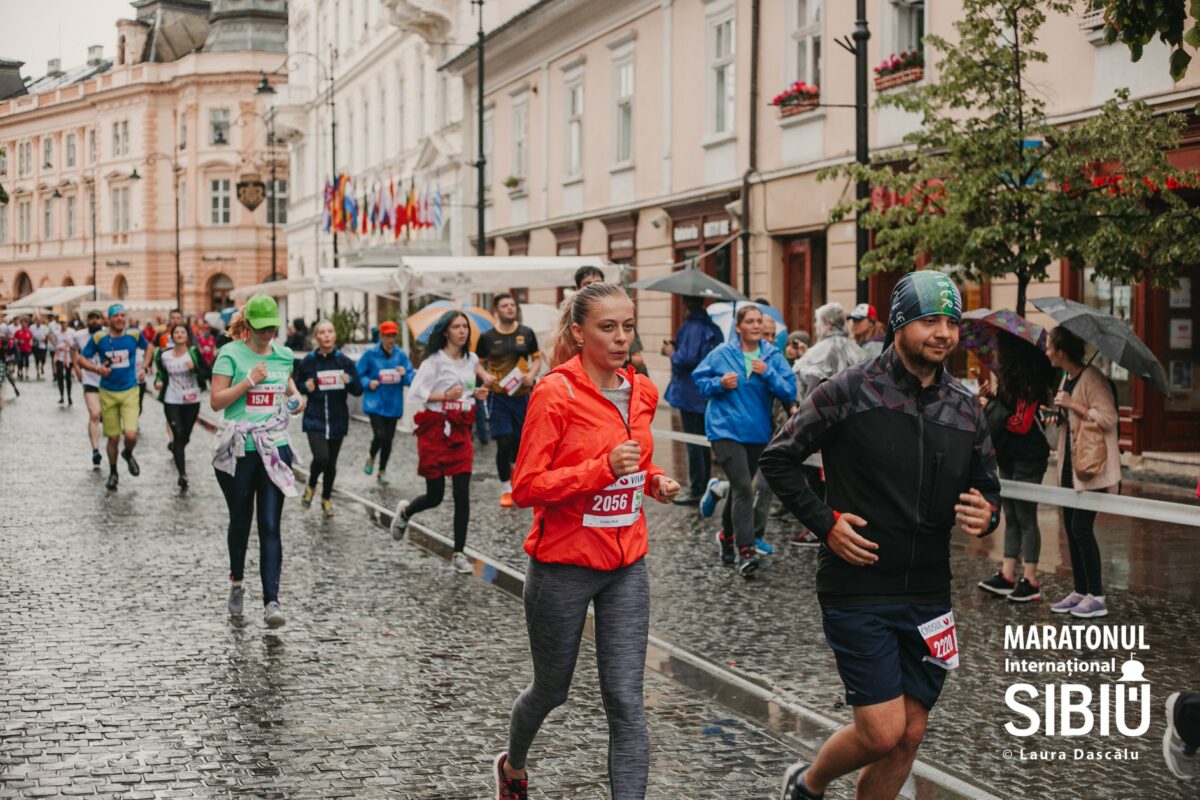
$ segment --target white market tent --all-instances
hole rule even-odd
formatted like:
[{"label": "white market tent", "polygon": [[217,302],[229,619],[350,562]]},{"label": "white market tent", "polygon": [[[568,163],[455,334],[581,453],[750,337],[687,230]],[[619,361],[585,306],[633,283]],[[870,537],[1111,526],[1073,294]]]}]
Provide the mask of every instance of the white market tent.
[{"label": "white market tent", "polygon": [[114,304],[119,304],[125,307],[127,318],[138,318],[148,314],[161,314],[165,316],[171,309],[177,307],[174,298],[157,300],[135,299],[113,299],[83,302],[80,306],[81,313],[85,314],[95,309],[106,314],[109,307]]},{"label": "white market tent", "polygon": [[52,309],[73,304],[83,298],[92,296],[93,288],[90,284],[83,286],[44,287],[14,301],[6,310],[6,316],[10,317],[23,315],[40,313],[46,309]]}]

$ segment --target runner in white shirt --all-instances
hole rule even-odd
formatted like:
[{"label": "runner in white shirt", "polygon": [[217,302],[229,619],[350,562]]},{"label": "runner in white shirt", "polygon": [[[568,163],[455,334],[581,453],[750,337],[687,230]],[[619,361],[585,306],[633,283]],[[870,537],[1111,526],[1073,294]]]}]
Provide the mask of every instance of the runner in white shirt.
[{"label": "runner in white shirt", "polygon": [[72,375],[74,359],[73,351],[76,341],[76,332],[67,327],[66,317],[62,317],[51,331],[49,335],[49,342],[53,352],[53,370],[60,397],[58,401],[60,405],[64,403],[64,392],[67,405],[73,405],[72,392]]},{"label": "runner in white shirt", "polygon": [[171,347],[159,350],[156,357],[157,375],[154,385],[172,433],[171,448],[178,474],[178,485],[182,493],[188,490],[185,451],[199,414],[201,395],[206,376],[207,367],[197,348],[191,344],[190,331],[185,323],[179,322],[170,326],[167,332]]},{"label": "runner in white shirt", "polygon": [[30,328],[33,338],[33,354],[36,366],[38,380],[42,379],[45,369],[48,340],[51,330],[50,326],[45,323],[42,317],[36,315]]},{"label": "runner in white shirt", "polygon": [[410,402],[419,409],[414,418],[418,457],[418,473],[426,482],[426,492],[411,502],[401,501],[394,516],[392,526],[393,538],[401,539],[411,517],[421,511],[437,507],[442,502],[447,477],[451,478],[454,507],[454,551],[451,564],[457,572],[468,573],[473,569],[464,552],[469,516],[469,489],[474,453],[471,433],[477,410],[477,401],[485,398],[492,377],[480,367],[478,357],[468,349],[470,326],[469,318],[461,311],[449,311],[439,320],[430,334],[426,357],[417,372],[409,391]]},{"label": "runner in white shirt", "polygon": [[[102,460],[99,449],[100,419],[101,415],[99,395],[100,374],[89,370],[82,370],[75,365],[75,375],[82,385],[86,404],[89,412],[88,433],[92,451],[93,470],[99,471]],[[74,348],[77,356],[96,332],[100,331],[104,323],[103,313],[97,311],[90,311],[87,316],[87,327],[76,331]],[[98,356],[94,356],[93,363],[99,363]]]}]

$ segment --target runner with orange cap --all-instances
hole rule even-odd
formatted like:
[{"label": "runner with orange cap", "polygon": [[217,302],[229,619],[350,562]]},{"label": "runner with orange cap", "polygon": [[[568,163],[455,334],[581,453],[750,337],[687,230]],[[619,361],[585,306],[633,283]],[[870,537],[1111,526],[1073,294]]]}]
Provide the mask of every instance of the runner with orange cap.
[{"label": "runner with orange cap", "polygon": [[[387,470],[397,423],[404,415],[403,387],[411,385],[415,373],[407,353],[396,345],[400,327],[393,321],[386,321],[380,324],[380,342],[361,356],[358,363],[358,372],[363,391],[363,408],[370,420],[373,434],[368,457],[363,467],[364,474],[370,475],[374,472],[380,486],[388,484]],[[377,473],[375,463],[376,455],[380,458]]]}]

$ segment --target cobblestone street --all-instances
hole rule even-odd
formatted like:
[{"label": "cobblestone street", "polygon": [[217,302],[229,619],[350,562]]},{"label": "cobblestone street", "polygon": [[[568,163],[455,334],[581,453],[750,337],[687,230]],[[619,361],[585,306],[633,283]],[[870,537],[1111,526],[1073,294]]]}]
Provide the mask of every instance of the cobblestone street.
[{"label": "cobblestone street", "polygon": [[[225,507],[206,459],[211,438],[198,427],[189,455],[193,490],[178,498],[159,405],[147,399],[140,447],[141,477],[123,475],[119,494],[109,495],[87,461],[84,405],[59,409],[47,384],[28,383],[0,417],[0,444],[7,470],[0,516],[0,671],[5,688],[0,708],[0,797],[327,797],[490,798],[490,758],[504,747],[509,706],[531,675],[520,602],[477,580],[452,574],[445,563],[406,543],[398,545],[349,506],[329,524],[290,501],[284,515],[285,558],[282,597],[289,624],[269,634],[258,613],[257,549],[251,545],[246,623],[233,626],[226,615]],[[652,798],[774,797],[779,776],[796,753],[754,724],[652,672],[646,684],[652,746]],[[592,649],[584,646],[571,702],[551,716],[529,763],[541,798],[604,798],[607,729],[600,706]],[[346,483],[357,483],[351,469],[358,453],[346,452]]]},{"label": "cobblestone street", "polygon": [[[489,798],[488,759],[504,745],[508,707],[530,675],[520,602],[479,580],[452,575],[444,562],[407,542],[398,546],[353,503],[341,499],[332,522],[289,502],[284,515],[283,601],[289,625],[268,634],[258,615],[257,550],[251,547],[247,622],[233,626],[224,613],[226,508],[206,463],[211,436],[198,427],[190,453],[192,492],[178,498],[159,405],[147,399],[138,454],[144,471],[110,496],[87,464],[84,405],[59,409],[47,384],[28,383],[0,417],[0,443],[9,471],[2,507],[0,664],[6,688],[0,725],[0,797],[83,796],[156,797],[195,796]],[[921,759],[996,795],[1061,800],[1136,798],[1175,800],[1197,796],[1167,776],[1161,759],[1162,703],[1168,691],[1200,684],[1196,571],[1194,531],[1163,526],[1154,530],[1101,518],[1113,613],[1103,624],[1144,623],[1150,650],[1138,655],[1152,684],[1154,722],[1144,738],[1016,739],[1002,729],[1016,715],[1003,704],[1007,685],[1068,679],[1004,673],[1004,658],[1126,658],[1126,653],[1016,653],[1004,651],[1004,624],[1051,623],[1044,604],[1028,608],[992,601],[973,586],[990,572],[1000,537],[968,545],[956,538],[954,590],[964,656],[933,716]],[[824,644],[812,581],[815,551],[793,549],[772,558],[762,579],[747,584],[719,565],[711,548],[712,521],[700,521],[693,510],[651,505],[653,633],[838,724],[850,720],[830,653]],[[811,741],[718,703],[654,672],[647,673],[653,798],[763,798],[776,796],[778,775]],[[593,650],[585,644],[571,701],[551,717],[530,761],[539,798],[605,798],[605,725],[596,686]],[[494,446],[479,448],[469,546],[522,570],[529,512],[495,507]],[[412,439],[399,433],[386,490],[360,472],[370,429],[354,422],[341,459],[339,486],[390,506],[417,489]],[[1129,749],[1136,762],[1010,763],[1004,754],[1022,748]],[[1056,512],[1043,510],[1045,589],[1053,596],[1068,586]],[[450,529],[449,504],[418,518],[438,531]],[[847,778],[826,796],[839,800],[853,794]],[[773,520],[769,538],[778,543],[789,526]],[[664,445],[661,462],[674,469],[675,449]]]}]

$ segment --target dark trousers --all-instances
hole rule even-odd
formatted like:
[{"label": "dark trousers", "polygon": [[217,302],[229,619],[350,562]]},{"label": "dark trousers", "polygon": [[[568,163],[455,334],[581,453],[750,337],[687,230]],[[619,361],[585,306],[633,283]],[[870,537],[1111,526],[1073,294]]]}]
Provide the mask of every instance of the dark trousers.
[{"label": "dark trousers", "polygon": [[196,423],[200,409],[200,403],[174,404],[164,402],[163,407],[168,424],[173,432],[172,449],[177,472],[181,476],[186,476],[185,452],[192,431]]},{"label": "dark trousers", "polygon": [[319,479],[323,474],[322,491],[322,498],[327,500],[331,498],[334,483],[336,476],[337,462],[344,439],[327,439],[319,433],[308,432],[307,436],[312,456],[312,462],[310,468],[309,486],[315,488]]},{"label": "dark trousers", "polygon": [[369,454],[373,460],[378,454],[380,460],[379,467],[380,472],[385,472],[390,458],[396,427],[398,422],[398,418],[380,416],[375,414],[370,414],[369,417],[372,430],[372,439]]},{"label": "dark trousers", "polygon": [[[469,489],[471,473],[464,473],[452,476],[452,491],[454,506],[454,519],[453,523],[454,539],[454,551],[460,552],[464,551],[469,519]],[[412,501],[405,511],[404,516],[410,520],[416,513],[434,508],[441,504],[444,497],[446,478],[442,477],[426,479],[426,492]]]},{"label": "dark trousers", "polygon": [[[216,478],[226,500],[230,517],[227,533],[231,580],[241,581],[244,576],[245,561],[252,521],[256,511],[258,519],[260,571],[264,604],[278,600],[282,560],[282,547],[280,525],[285,495],[271,480],[258,452],[251,450],[238,459],[234,476],[216,469]],[[278,448],[279,457],[290,466],[293,460],[291,450],[285,445]]]},{"label": "dark trousers", "polygon": [[[711,477],[711,462],[709,448],[702,445],[687,444],[687,453],[690,487],[691,494],[696,497],[703,494]],[[705,435],[704,413],[680,410],[683,431],[688,434]]]},{"label": "dark trousers", "polygon": [[722,515],[722,522],[726,536],[734,534],[739,551],[754,547],[754,507],[755,501],[754,476],[757,471],[759,459],[766,444],[748,444],[721,438],[712,442],[714,455],[726,474],[730,487]]},{"label": "dark trousers", "polygon": [[58,388],[60,396],[60,403],[64,398],[64,390],[66,399],[71,399],[72,389],[72,374],[70,369],[65,362],[54,362],[54,375]]},{"label": "dark trousers", "polygon": [[1094,532],[1096,512],[1078,509],[1062,508],[1062,515],[1067,535],[1074,582],[1074,591],[1082,594],[1103,595],[1100,551]]}]

